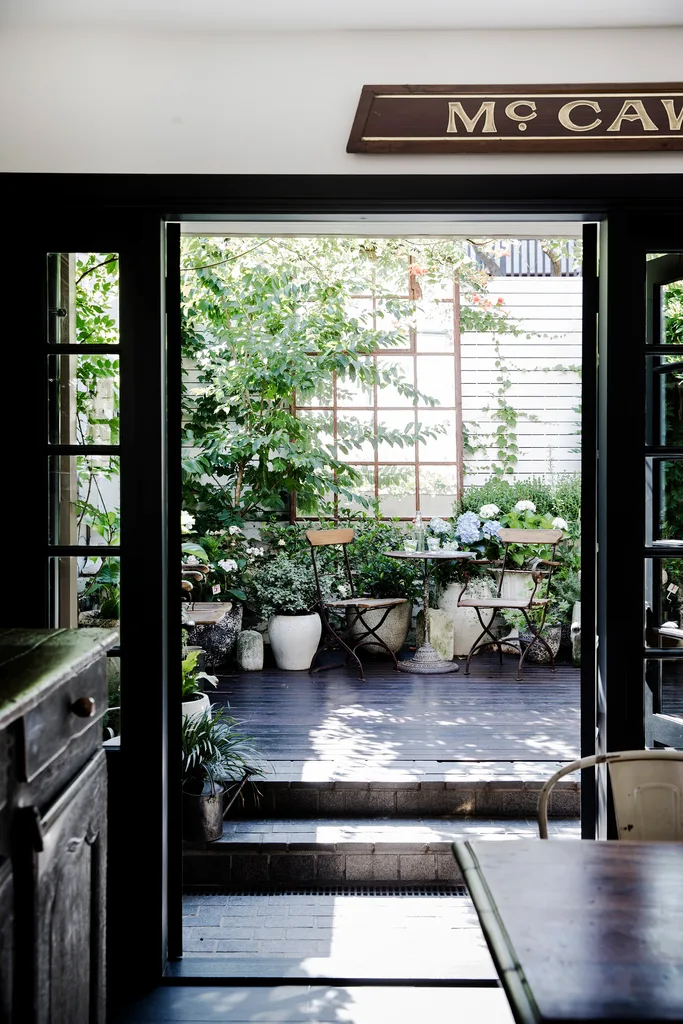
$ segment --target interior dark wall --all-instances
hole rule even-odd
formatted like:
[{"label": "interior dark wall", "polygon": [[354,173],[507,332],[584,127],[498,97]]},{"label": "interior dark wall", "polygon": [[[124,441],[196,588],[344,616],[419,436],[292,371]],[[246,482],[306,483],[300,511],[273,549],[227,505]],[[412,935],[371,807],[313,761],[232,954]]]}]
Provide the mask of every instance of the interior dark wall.
[{"label": "interior dark wall", "polygon": [[[122,555],[145,564],[145,572],[128,590],[129,607],[137,608],[144,628],[125,626],[122,635],[122,669],[126,692],[144,700],[144,712],[125,716],[126,740],[113,789],[113,839],[109,893],[132,930],[110,933],[110,963],[117,962],[128,989],[158,982],[169,942],[177,933],[178,897],[179,807],[171,774],[173,738],[166,720],[167,704],[174,709],[173,680],[160,669],[173,645],[165,609],[173,609],[174,583],[166,574],[167,552],[177,550],[175,532],[166,533],[165,511],[173,501],[165,464],[174,472],[176,435],[168,448],[166,386],[176,387],[175,369],[164,381],[165,293],[171,310],[177,307],[177,274],[167,284],[163,248],[163,220],[321,216],[351,219],[360,215],[463,217],[600,220],[608,222],[600,275],[610,274],[610,285],[602,288],[601,345],[615,356],[601,381],[605,477],[604,494],[623,510],[623,474],[638,450],[637,425],[621,407],[610,421],[610,396],[638,350],[638,286],[637,267],[631,256],[633,239],[643,239],[648,223],[683,216],[683,175],[297,176],[56,175],[0,174],[5,244],[0,257],[3,283],[3,354],[0,381],[0,430],[3,474],[0,519],[5,546],[5,580],[0,592],[0,626],[47,626],[45,581],[47,511],[46,472],[44,255],[48,251],[73,251],[81,246],[98,252],[96,239],[103,236],[114,251],[127,252],[130,291],[126,300],[129,388],[123,413],[131,426],[121,454],[130,478],[122,494]],[[633,745],[642,726],[642,682],[639,665],[618,648],[616,630],[633,629],[643,609],[637,601],[625,609],[621,541],[605,533],[602,572],[603,601],[615,596],[603,619],[616,638],[605,650],[606,694],[615,710],[608,744]],[[595,678],[585,676],[584,706],[595,701]],[[584,566],[584,586],[594,579],[595,559]],[[588,449],[583,472],[596,468],[594,447]]]}]

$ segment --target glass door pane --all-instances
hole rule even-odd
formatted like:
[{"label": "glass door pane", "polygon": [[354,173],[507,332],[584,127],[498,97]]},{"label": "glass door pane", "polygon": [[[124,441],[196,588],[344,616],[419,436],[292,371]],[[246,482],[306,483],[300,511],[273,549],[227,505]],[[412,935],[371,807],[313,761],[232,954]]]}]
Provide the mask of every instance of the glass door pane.
[{"label": "glass door pane", "polygon": [[683,749],[683,579],[683,252],[653,252],[646,256],[646,345],[645,368],[646,420],[645,480],[645,537],[647,554],[662,556],[645,558],[646,652],[644,671],[647,746],[670,746]]}]

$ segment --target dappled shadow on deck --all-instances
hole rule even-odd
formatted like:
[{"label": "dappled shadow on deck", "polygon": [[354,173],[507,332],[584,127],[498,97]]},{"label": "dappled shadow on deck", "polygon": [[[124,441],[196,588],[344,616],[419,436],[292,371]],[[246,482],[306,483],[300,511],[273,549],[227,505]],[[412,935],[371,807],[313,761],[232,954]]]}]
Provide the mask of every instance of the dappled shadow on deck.
[{"label": "dappled shadow on deck", "polygon": [[444,772],[458,771],[458,762],[490,762],[495,774],[495,763],[528,762],[569,761],[579,756],[579,670],[562,664],[553,675],[547,666],[525,665],[523,682],[516,682],[517,657],[506,656],[501,667],[496,656],[484,655],[474,660],[470,677],[463,675],[464,661],[458,674],[428,677],[394,672],[386,661],[367,662],[365,682],[358,679],[353,669],[340,667],[312,676],[305,672],[265,671],[222,675],[213,701],[229,703],[233,713],[252,737],[254,745],[275,766],[276,776],[314,782],[354,777],[372,767],[375,778],[396,777],[399,772],[412,779],[437,765]]}]

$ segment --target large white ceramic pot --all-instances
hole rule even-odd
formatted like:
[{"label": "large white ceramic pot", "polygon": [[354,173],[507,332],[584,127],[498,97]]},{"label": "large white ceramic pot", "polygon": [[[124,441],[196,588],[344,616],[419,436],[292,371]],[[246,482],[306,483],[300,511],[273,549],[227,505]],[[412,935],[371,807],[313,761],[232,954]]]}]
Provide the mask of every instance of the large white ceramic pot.
[{"label": "large white ceramic pot", "polygon": [[210,709],[210,701],[207,694],[198,692],[193,695],[193,699],[189,699],[182,702],[182,718],[193,718],[202,715]]},{"label": "large white ceramic pot", "polygon": [[[407,601],[403,604],[393,606],[389,611],[381,626],[376,630],[377,634],[387,645],[392,652],[398,653],[404,645],[411,622],[412,608],[411,601]],[[351,647],[359,637],[368,631],[361,621],[357,619],[355,609],[346,609],[347,626],[353,623],[350,631]],[[369,609],[362,612],[363,619],[369,627],[375,629],[386,613],[386,609]],[[371,642],[362,646],[359,651],[378,655],[387,653],[380,644]]]},{"label": "large white ceramic pot", "polygon": [[319,644],[322,626],[318,612],[305,615],[275,615],[268,622],[268,635],[277,667],[283,670],[293,671],[309,669]]},{"label": "large white ceramic pot", "polygon": [[[519,600],[529,599],[534,589],[534,584],[532,572],[524,570],[514,570],[506,569],[503,580],[503,584],[500,597],[508,599]],[[542,581],[539,586],[544,587],[545,585]],[[498,575],[498,571],[496,571],[496,578]],[[496,587],[498,580],[496,579]]]},{"label": "large white ceramic pot", "polygon": [[[482,627],[475,609],[466,607],[458,607],[458,598],[462,589],[462,583],[457,581],[449,584],[441,593],[437,603],[438,608],[447,612],[453,621],[454,629],[454,656],[458,657],[466,656],[482,631]],[[479,598],[486,598],[493,595],[495,591],[495,585],[493,581],[482,577],[470,581],[467,591],[467,596]],[[490,611],[484,610],[482,614],[486,623],[490,615]]]}]

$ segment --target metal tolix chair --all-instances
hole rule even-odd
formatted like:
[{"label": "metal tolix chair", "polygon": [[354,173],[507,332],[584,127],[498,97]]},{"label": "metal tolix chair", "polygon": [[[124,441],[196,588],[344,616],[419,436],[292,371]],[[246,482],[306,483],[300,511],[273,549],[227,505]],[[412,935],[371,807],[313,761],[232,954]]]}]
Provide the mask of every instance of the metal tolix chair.
[{"label": "metal tolix chair", "polygon": [[[556,671],[554,654],[542,633],[550,600],[550,585],[553,569],[560,564],[554,560],[556,546],[564,535],[562,530],[544,529],[520,529],[502,528],[498,535],[504,547],[503,558],[497,562],[486,562],[479,560],[477,564],[487,564],[493,567],[498,566],[500,573],[496,596],[488,597],[467,597],[468,578],[459,595],[457,606],[474,608],[483,629],[469,650],[464,675],[469,674],[472,656],[479,650],[492,644],[497,645],[502,664],[503,646],[518,644],[520,653],[516,680],[521,681],[524,661],[528,653],[535,644],[543,645],[550,656],[552,671]],[[539,549],[551,547],[551,560],[537,558],[531,572],[533,587],[527,596],[512,597],[504,595],[505,583],[520,570],[509,568],[509,548],[516,545],[538,545]],[[512,609],[521,611],[533,636],[531,642],[525,647],[519,638],[498,638],[492,633],[491,628],[496,614],[503,609]],[[530,618],[530,612],[539,608],[542,616],[537,626]],[[487,623],[482,616],[482,611],[490,610],[491,614]]]},{"label": "metal tolix chair", "polygon": [[619,840],[642,841],[683,841],[683,751],[651,749],[615,752],[588,756],[565,765],[546,782],[539,795],[538,814],[539,835],[541,839],[548,839],[547,813],[549,797],[554,786],[560,778],[575,771],[606,763],[608,768]]},{"label": "metal tolix chair", "polygon": [[[352,657],[357,664],[361,679],[365,679],[362,663],[356,652],[359,648],[378,646],[389,654],[394,663],[394,669],[398,671],[398,662],[395,654],[378,633],[392,609],[407,602],[407,598],[379,598],[361,597],[356,595],[347,547],[354,539],[354,532],[351,528],[324,530],[308,530],[305,535],[311,547],[312,561],[318,595],[318,609],[326,634],[326,638],[316,655],[315,661],[320,653],[338,644],[346,651],[345,665]],[[346,579],[351,597],[336,600],[332,600],[325,597],[321,583],[321,575],[316,558],[316,548],[333,547],[341,548]],[[337,612],[347,617],[346,629],[337,629],[331,620],[330,612]],[[385,611],[379,621],[371,626],[363,616],[369,611]],[[336,667],[343,663],[313,666],[308,670],[312,673]]]}]

